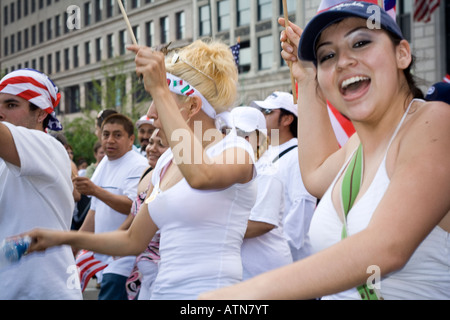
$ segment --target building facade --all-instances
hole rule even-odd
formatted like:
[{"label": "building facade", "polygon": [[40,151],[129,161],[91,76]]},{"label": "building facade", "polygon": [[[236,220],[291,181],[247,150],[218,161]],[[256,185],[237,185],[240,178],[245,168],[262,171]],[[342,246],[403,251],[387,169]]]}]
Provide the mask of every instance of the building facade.
[{"label": "building facade", "polygon": [[[48,74],[64,94],[58,111],[63,121],[73,118],[86,108],[90,109],[94,102],[104,108],[112,108],[137,114],[145,112],[149,100],[134,72],[134,54],[126,52],[125,45],[131,43],[131,38],[116,0],[0,0],[0,69],[2,73],[25,67],[35,68]],[[137,41],[141,45],[154,46],[171,42],[170,48],[182,47],[199,38],[221,39],[231,46],[240,42],[239,69],[239,99],[235,105],[247,105],[253,100],[262,100],[274,91],[291,91],[289,68],[281,58],[279,35],[282,28],[277,22],[278,17],[283,16],[282,0],[122,0]],[[449,30],[449,0],[441,0],[441,4],[428,23],[413,21],[413,0],[398,0],[397,5],[398,21],[411,44],[417,59],[415,74],[422,79],[423,89],[442,79],[450,68],[449,55],[450,49]],[[316,14],[320,0],[287,0],[289,19],[302,27]]]}]

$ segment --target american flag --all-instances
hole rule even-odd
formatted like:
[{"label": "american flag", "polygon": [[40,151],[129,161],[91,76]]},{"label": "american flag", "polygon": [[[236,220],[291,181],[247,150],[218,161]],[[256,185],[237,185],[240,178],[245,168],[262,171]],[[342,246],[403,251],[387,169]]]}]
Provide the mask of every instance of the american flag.
[{"label": "american flag", "polygon": [[93,251],[81,250],[79,254],[77,255],[76,260],[76,264],[79,269],[79,273],[82,292],[84,291],[90,279],[98,272],[102,270],[108,266],[100,260],[95,259]]},{"label": "american flag", "polygon": [[440,4],[440,0],[415,0],[414,5],[414,21],[418,22],[422,22],[421,21],[426,23],[430,21],[432,13],[438,8]]},{"label": "american flag", "polygon": [[240,44],[238,41],[235,45],[231,46],[230,47],[232,53],[237,67],[239,67],[239,58]]},{"label": "american flag", "polygon": [[447,74],[443,79],[444,82],[449,83],[450,83],[450,74]]},{"label": "american flag", "polygon": [[[377,5],[381,4],[388,14],[395,20],[396,18],[396,0],[365,0],[363,1],[365,2],[373,3]],[[322,0],[319,7],[318,12],[320,12],[324,11],[329,8],[338,4],[349,1],[350,0]],[[356,1],[362,1],[364,0],[358,0]]]}]

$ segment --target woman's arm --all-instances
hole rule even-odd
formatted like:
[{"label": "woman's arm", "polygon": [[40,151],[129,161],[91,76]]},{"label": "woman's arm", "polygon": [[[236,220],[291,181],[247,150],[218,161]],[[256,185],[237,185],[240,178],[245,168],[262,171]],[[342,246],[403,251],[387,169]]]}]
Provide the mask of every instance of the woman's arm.
[{"label": "woman's arm", "polygon": [[[346,157],[346,151],[339,148],[339,145],[331,124],[327,108],[327,103],[317,84],[316,75],[316,68],[313,63],[299,60],[297,56],[298,45],[303,29],[290,22],[290,27],[286,30],[282,31],[280,39],[282,43],[282,57],[288,62],[292,62],[292,71],[298,85],[299,98],[298,101],[298,115],[299,162],[302,174],[302,178],[305,186],[312,195],[321,198],[343,164]],[[284,18],[279,18],[280,25],[284,26]],[[352,150],[356,147],[352,146]]]},{"label": "woman's arm", "polygon": [[30,245],[29,252],[38,251],[43,251],[51,247],[62,245],[70,245],[73,247],[89,250],[103,254],[114,256],[118,256],[137,255],[144,251],[158,229],[151,218],[148,212],[148,206],[144,203],[141,207],[137,215],[134,219],[129,229],[102,233],[96,233],[80,231],[61,231],[37,229],[29,232],[28,234],[32,239],[32,244]]},{"label": "woman's arm", "polygon": [[[236,183],[244,183],[250,181],[253,175],[253,164],[249,155],[240,148],[232,148],[225,150],[223,154],[213,160],[207,156],[202,142],[194,134],[181,114],[176,101],[167,84],[164,55],[160,52],[155,52],[146,47],[130,46],[127,48],[136,53],[136,72],[143,75],[145,88],[151,95],[164,131],[168,139],[169,144],[173,151],[175,162],[190,186],[197,189],[205,189],[224,188]],[[192,114],[198,113],[201,109],[202,103],[200,97],[193,97],[187,107]],[[204,125],[204,121],[199,123]],[[178,140],[173,138],[178,136]],[[206,138],[215,138],[211,136]]]},{"label": "woman's arm", "polygon": [[450,110],[447,105],[441,108],[430,105],[420,110],[423,114],[412,119],[398,146],[398,152],[392,165],[387,167],[391,180],[388,189],[377,207],[367,228],[339,242],[333,246],[298,262],[262,275],[237,285],[206,294],[202,298],[251,299],[309,299],[343,291],[365,283],[373,272],[369,267],[374,266],[378,267],[382,276],[401,269],[408,261],[421,242],[450,212],[450,168],[447,163],[450,156]]}]

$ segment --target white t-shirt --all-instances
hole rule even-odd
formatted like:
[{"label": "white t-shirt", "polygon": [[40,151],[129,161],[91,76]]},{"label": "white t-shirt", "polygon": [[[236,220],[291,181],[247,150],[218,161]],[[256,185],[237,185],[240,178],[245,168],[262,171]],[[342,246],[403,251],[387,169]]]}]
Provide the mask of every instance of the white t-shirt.
[{"label": "white t-shirt", "polygon": [[[20,168],[0,159],[0,241],[7,237],[17,235],[35,228],[46,228],[58,230],[70,230],[74,206],[70,159],[63,145],[54,138],[40,131],[15,126],[7,122],[3,122],[9,129],[13,137],[21,163]],[[25,256],[18,262],[10,266],[0,269],[0,299],[82,299],[78,274],[71,248],[67,245],[48,249],[44,252],[30,254]]]},{"label": "white t-shirt", "polygon": [[293,262],[288,243],[283,234],[283,229],[282,222],[284,207],[284,185],[273,169],[272,159],[262,156],[255,165],[258,173],[256,180],[258,192],[256,202],[251,211],[249,220],[254,221],[267,223],[275,226],[272,230],[262,235],[251,238],[245,238],[242,245],[241,252],[243,268],[243,281],[267,271],[286,265]]},{"label": "white t-shirt", "polygon": [[[148,205],[149,212],[153,220],[161,230],[159,271],[153,286],[152,299],[195,299],[200,293],[236,283],[242,280],[242,264],[240,250],[250,212],[255,202],[256,196],[256,185],[253,180],[244,184],[237,183],[225,189],[209,190],[199,190],[191,188],[184,178],[179,182],[167,190],[161,191],[159,187],[159,179],[162,168],[174,157],[169,149],[160,158],[153,172],[152,181],[154,186],[153,193],[157,195]],[[236,147],[243,149],[250,154],[253,160],[253,152],[249,142],[231,133],[206,151],[211,158],[220,154],[226,149]]]},{"label": "white t-shirt", "polygon": [[[136,152],[131,150],[119,159],[114,160],[110,160],[105,156],[99,164],[93,175],[92,180],[95,184],[116,195],[125,195],[132,201],[137,197],[137,187],[142,174],[148,166],[147,160]],[[113,209],[105,203],[95,197],[92,197],[91,204],[91,210],[95,210],[95,233],[107,232],[117,230],[128,216]],[[108,273],[112,273],[125,276],[129,276],[132,270],[135,261],[135,257],[131,256],[120,258],[116,258],[109,256],[99,254],[95,254],[96,258],[108,264],[108,266],[103,270],[103,274]],[[97,277],[101,277],[100,273]]]},{"label": "white t-shirt", "polygon": [[[284,199],[285,207],[283,219],[283,229],[285,237],[288,241],[294,261],[304,258],[311,254],[312,249],[309,239],[308,232],[310,224],[316,205],[316,198],[311,195],[306,189],[303,183],[300,171],[298,159],[298,149],[294,148],[285,154],[274,163],[275,173],[284,183],[285,196]],[[288,148],[298,144],[297,138],[293,138],[280,146],[270,146],[264,155],[273,160],[282,152]]]}]

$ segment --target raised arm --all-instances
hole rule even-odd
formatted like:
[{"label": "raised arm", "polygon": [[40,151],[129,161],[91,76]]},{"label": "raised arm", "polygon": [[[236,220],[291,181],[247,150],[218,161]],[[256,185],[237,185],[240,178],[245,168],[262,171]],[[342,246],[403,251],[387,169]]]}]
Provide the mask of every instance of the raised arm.
[{"label": "raised arm", "polygon": [[[340,149],[329,118],[327,107],[327,103],[319,87],[318,88],[316,68],[313,63],[299,60],[297,55],[298,49],[298,44],[303,30],[297,25],[290,23],[290,27],[282,31],[280,39],[282,43],[283,50],[281,54],[284,60],[292,62],[292,72],[297,82],[299,95],[298,100],[298,115],[299,162],[302,174],[302,178],[305,186],[311,194],[321,199],[321,197],[336,175],[346,158],[346,148]],[[278,23],[284,27],[284,18],[279,18]],[[348,149],[353,150],[354,142]]]},{"label": "raised arm", "polygon": [[[223,154],[214,159],[207,156],[203,140],[210,139],[221,139],[220,131],[215,130],[214,121],[205,114],[199,114],[202,107],[202,100],[195,95],[180,109],[174,96],[170,91],[167,84],[164,56],[161,52],[154,52],[150,48],[135,46],[131,46],[127,48],[136,53],[136,72],[143,75],[145,88],[153,98],[153,104],[151,108],[156,108],[157,114],[174,155],[174,160],[184,177],[191,187],[198,189],[210,189],[227,187],[235,183],[244,183],[251,180],[253,173],[253,164],[249,155],[238,148],[232,148],[225,150]],[[210,132],[216,132],[217,136],[213,133],[208,137],[198,137],[188,125],[180,110],[189,114],[187,117],[196,116],[200,124],[199,130],[202,130],[201,126],[207,125],[208,121],[212,124]]]}]

